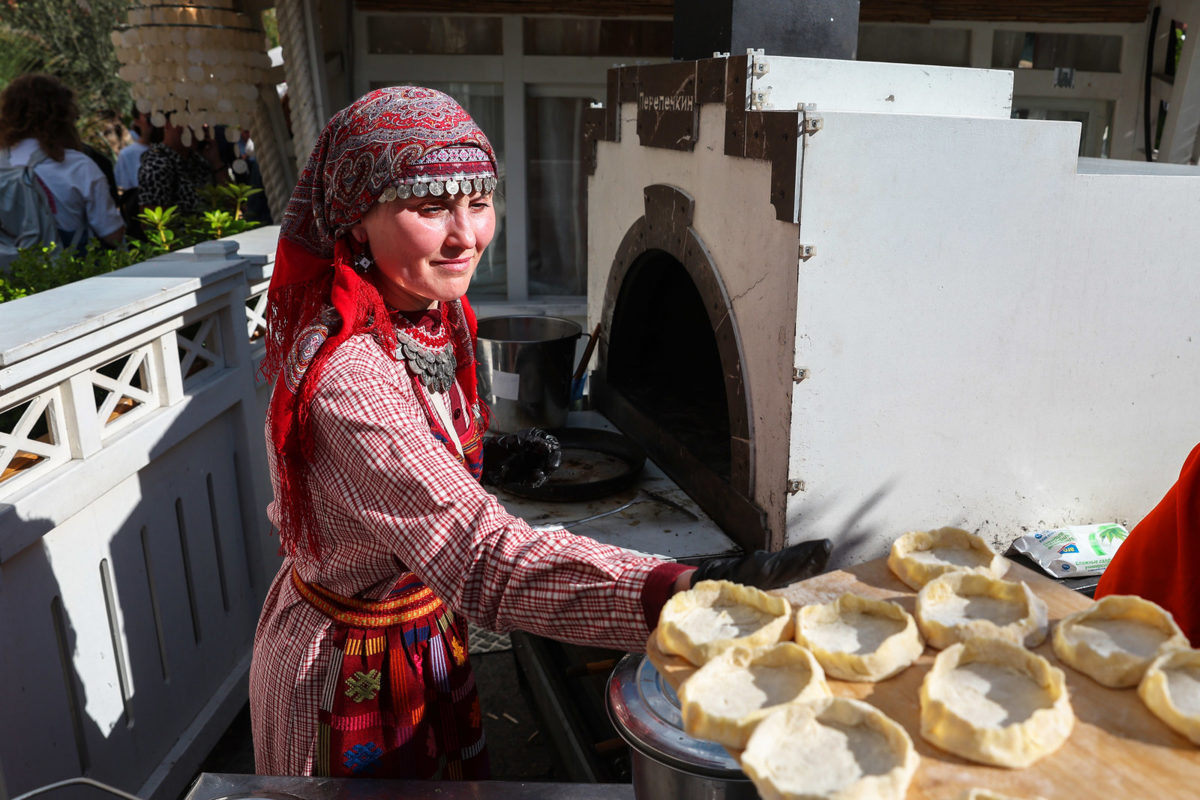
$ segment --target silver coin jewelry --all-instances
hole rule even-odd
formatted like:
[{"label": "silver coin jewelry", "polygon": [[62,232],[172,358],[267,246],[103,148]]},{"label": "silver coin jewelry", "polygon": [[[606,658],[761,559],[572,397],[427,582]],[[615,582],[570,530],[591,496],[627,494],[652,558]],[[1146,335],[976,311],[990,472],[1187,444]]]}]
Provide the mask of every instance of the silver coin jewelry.
[{"label": "silver coin jewelry", "polygon": [[457,365],[448,325],[443,322],[436,333],[430,332],[418,326],[397,327],[397,355],[404,359],[410,372],[431,392],[445,392],[454,385]]}]

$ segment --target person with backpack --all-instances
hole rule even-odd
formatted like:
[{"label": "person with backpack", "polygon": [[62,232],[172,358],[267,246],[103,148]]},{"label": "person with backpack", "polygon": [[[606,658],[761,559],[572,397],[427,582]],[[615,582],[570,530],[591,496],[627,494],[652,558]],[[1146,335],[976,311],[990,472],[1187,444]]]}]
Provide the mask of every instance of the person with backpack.
[{"label": "person with backpack", "polygon": [[[33,73],[15,78],[0,94],[0,250],[56,241],[62,246],[82,248],[93,236],[114,247],[124,239],[125,223],[109,192],[108,180],[94,161],[83,153],[76,125],[79,114],[73,91],[52,75]],[[42,193],[52,219],[52,238],[43,231],[33,232],[33,220],[44,220],[44,211],[27,207],[40,201],[37,193],[30,190],[30,185]]]}]

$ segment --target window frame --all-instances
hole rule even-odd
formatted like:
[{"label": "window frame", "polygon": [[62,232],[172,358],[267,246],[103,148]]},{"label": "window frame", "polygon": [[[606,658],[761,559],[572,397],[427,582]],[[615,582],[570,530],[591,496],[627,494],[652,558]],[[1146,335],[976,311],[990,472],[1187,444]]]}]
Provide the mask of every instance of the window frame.
[{"label": "window frame", "polygon": [[[355,47],[353,75],[354,97],[367,93],[372,82],[392,81],[403,75],[403,81],[417,84],[455,82],[500,83],[503,109],[505,154],[505,207],[507,294],[501,301],[511,304],[560,305],[586,304],[586,296],[530,296],[528,277],[528,210],[525,105],[526,91],[537,91],[538,86],[550,86],[571,96],[591,90],[598,99],[605,96],[607,69],[629,63],[612,57],[524,55],[523,15],[488,15],[502,18],[502,54],[489,56],[371,54]],[[430,16],[426,13],[354,11],[354,41],[365,42],[369,17],[379,16]],[[647,57],[632,60],[638,64],[663,63],[671,59]],[[471,13],[448,16],[479,16]],[[638,17],[648,20],[660,17]]]}]

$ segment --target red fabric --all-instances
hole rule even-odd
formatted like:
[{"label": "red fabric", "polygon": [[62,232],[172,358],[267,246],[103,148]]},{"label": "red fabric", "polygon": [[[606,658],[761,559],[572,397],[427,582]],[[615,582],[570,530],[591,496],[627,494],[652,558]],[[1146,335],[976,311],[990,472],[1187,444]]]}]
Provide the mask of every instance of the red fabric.
[{"label": "red fabric", "polygon": [[1101,577],[1095,595],[1097,599],[1110,594],[1134,594],[1153,601],[1169,611],[1195,647],[1200,647],[1200,594],[1193,587],[1200,564],[1200,445],[1196,445],[1186,460],[1177,481],[1152,511],[1134,528]]},{"label": "red fabric", "polygon": [[326,678],[328,690],[319,713],[316,773],[322,776],[427,779],[440,776],[452,780],[483,780],[490,775],[478,696],[468,658],[468,628],[415,576],[408,572],[382,601],[367,601],[339,596],[317,585],[309,586],[293,571],[293,584],[311,605],[334,620],[332,668]]},{"label": "red fabric", "polygon": [[674,583],[681,574],[696,569],[694,567],[676,563],[665,562],[653,570],[648,577],[642,593],[642,605],[646,626],[651,629],[657,626],[662,607],[671,596]]},{"label": "red fabric", "polygon": [[[418,87],[395,87],[373,91],[334,115],[320,135],[286,209],[268,294],[266,354],[261,370],[276,383],[269,408],[271,447],[278,458],[280,499],[279,520],[282,552],[295,553],[301,546],[316,552],[312,509],[306,479],[312,446],[307,420],[315,384],[331,352],[352,335],[369,332],[382,342],[386,352],[395,353],[395,334],[387,309],[377,289],[352,267],[356,254],[347,233],[386,190],[413,178],[427,165],[438,166],[437,152],[449,147],[482,153],[490,162],[491,174],[495,175],[495,154],[481,130],[455,101],[443,93]],[[472,405],[477,399],[474,359],[475,317],[463,297],[461,318],[467,331],[454,342],[460,383]],[[295,343],[327,305],[334,310],[323,339],[317,335],[302,361],[295,361]],[[285,366],[295,367],[288,376]]]}]

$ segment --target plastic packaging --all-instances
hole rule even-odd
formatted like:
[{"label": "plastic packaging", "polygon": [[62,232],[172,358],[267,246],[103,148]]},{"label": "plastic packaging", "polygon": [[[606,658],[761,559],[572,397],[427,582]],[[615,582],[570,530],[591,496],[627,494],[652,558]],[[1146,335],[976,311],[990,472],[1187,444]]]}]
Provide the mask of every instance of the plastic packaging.
[{"label": "plastic packaging", "polygon": [[1128,535],[1126,528],[1116,523],[1071,526],[1039,531],[1019,537],[1012,544],[1013,549],[1034,561],[1049,575],[1058,578],[1094,576],[1102,573]]}]

